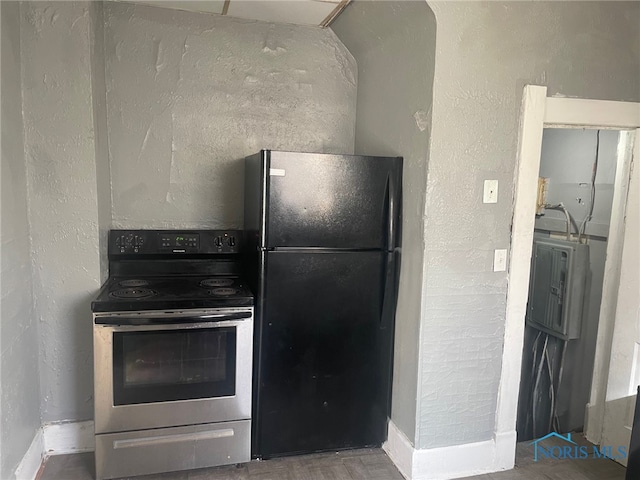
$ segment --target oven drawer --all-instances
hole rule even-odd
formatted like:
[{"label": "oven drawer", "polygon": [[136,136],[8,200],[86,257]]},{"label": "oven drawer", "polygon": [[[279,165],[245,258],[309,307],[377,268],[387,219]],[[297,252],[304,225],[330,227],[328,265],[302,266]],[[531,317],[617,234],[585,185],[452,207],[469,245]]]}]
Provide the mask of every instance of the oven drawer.
[{"label": "oven drawer", "polygon": [[96,476],[97,480],[207,467],[246,462],[250,461],[250,448],[251,420],[166,428],[110,434],[98,434],[95,438]]}]

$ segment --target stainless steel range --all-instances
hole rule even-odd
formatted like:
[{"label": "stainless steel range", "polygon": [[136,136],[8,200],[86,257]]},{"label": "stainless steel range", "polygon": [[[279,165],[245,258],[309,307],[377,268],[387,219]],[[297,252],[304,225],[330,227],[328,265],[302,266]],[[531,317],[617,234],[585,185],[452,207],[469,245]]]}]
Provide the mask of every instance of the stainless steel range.
[{"label": "stainless steel range", "polygon": [[242,244],[242,232],[209,230],[170,231],[164,230],[112,230],[109,234],[109,278],[92,304],[94,327],[94,366],[96,478],[103,479],[246,462],[250,460],[251,424],[251,388],[253,325],[253,297],[242,279],[238,253]]}]

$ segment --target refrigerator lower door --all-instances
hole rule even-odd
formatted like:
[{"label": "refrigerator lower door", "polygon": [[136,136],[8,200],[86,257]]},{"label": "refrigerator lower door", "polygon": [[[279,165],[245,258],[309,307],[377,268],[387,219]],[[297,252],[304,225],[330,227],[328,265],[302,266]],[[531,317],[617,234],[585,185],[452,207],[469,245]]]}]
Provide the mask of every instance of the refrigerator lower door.
[{"label": "refrigerator lower door", "polygon": [[266,458],[274,456],[380,445],[386,437],[393,331],[381,317],[387,253],[379,251],[349,252],[278,251],[266,253],[265,301],[261,324],[261,361],[255,449],[254,455]]}]

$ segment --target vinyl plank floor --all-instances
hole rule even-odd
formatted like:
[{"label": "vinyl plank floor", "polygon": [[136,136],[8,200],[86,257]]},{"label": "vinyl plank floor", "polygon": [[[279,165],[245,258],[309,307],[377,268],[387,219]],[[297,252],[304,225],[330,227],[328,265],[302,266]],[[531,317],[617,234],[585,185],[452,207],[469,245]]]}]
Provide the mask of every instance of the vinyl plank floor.
[{"label": "vinyl plank floor", "polygon": [[[516,453],[515,469],[470,477],[461,480],[625,480],[626,469],[618,463],[608,459],[558,459],[541,457],[534,461],[534,448],[528,441],[517,444]],[[590,450],[592,446],[580,433],[572,433],[572,439],[580,446],[588,446]],[[543,441],[542,445],[547,448],[567,445],[557,438],[551,438]]]},{"label": "vinyl plank floor", "polygon": [[[235,465],[135,477],[130,480],[403,480],[402,476],[391,461],[381,449],[362,449],[356,450],[281,458],[263,461],[254,461],[239,466]],[[516,467],[512,470],[470,477],[464,480],[624,480],[626,469],[615,462],[606,459],[568,460],[540,459],[536,463],[533,458],[533,447],[525,443],[518,444],[516,452]],[[55,456],[48,458],[37,480],[94,480],[94,462],[92,453]],[[588,443],[576,435],[574,439],[580,445]]]},{"label": "vinyl plank floor", "polygon": [[[130,480],[403,480],[402,476],[391,461],[381,449],[362,449],[339,452],[297,456],[261,461],[254,461],[239,466],[235,465],[134,477]],[[94,480],[94,462],[92,453],[53,456],[48,458],[37,480]]]}]

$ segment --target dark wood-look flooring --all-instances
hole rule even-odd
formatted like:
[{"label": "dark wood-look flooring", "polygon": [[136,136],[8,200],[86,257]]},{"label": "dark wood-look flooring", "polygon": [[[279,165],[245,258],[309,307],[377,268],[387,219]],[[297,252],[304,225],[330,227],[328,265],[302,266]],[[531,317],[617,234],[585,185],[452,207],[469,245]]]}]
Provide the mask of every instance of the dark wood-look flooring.
[{"label": "dark wood-look flooring", "polygon": [[[391,461],[381,449],[362,449],[333,453],[324,453],[250,462],[239,466],[226,466],[178,472],[132,477],[136,480],[403,480],[402,476]],[[48,458],[38,480],[94,480],[94,462],[92,453],[53,456]]]},{"label": "dark wood-look flooring", "polygon": [[[391,461],[381,449],[362,449],[335,453],[326,453],[260,461],[255,461],[239,466],[228,466],[144,476],[132,477],[136,480],[402,480],[403,478]],[[540,458],[535,463],[533,446],[525,442],[517,445],[516,458],[516,467],[512,470],[470,477],[463,480],[624,480],[626,469],[609,459],[561,459]],[[37,480],[94,480],[94,462],[92,453],[80,454],[53,456],[47,460]],[[591,446],[580,434],[574,434],[572,440],[581,445]],[[560,439],[549,439],[544,442],[544,446],[564,445]]]},{"label": "dark wood-look flooring", "polygon": [[[534,446],[527,442],[517,444],[516,453],[516,467],[512,470],[470,477],[462,480],[625,480],[626,469],[612,460],[601,458],[573,459],[563,459],[545,458],[540,454],[537,461],[534,461]],[[554,446],[564,447],[568,444],[559,438],[551,438],[541,442],[542,446],[548,449]],[[579,433],[572,433],[572,440],[580,446],[587,446],[591,452],[593,445],[589,442]]]}]

